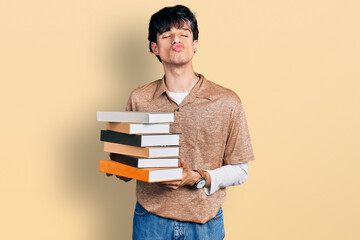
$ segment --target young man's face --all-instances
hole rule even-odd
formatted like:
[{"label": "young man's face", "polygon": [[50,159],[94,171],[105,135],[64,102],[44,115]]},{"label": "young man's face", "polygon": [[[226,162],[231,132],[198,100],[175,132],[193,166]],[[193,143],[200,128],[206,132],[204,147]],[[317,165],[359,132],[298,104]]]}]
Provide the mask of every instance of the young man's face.
[{"label": "young man's face", "polygon": [[198,40],[193,41],[193,34],[190,27],[188,23],[184,23],[184,25],[180,28],[173,27],[168,31],[161,34],[157,34],[157,43],[152,42],[151,47],[155,55],[159,56],[163,64],[168,64],[183,65],[189,63],[193,57],[194,53],[197,49]]}]

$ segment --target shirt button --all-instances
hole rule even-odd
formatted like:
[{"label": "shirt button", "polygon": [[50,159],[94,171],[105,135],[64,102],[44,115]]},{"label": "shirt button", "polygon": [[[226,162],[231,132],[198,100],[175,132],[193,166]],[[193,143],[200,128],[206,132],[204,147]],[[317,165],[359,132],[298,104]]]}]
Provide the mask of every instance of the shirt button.
[{"label": "shirt button", "polygon": [[179,112],[179,107],[178,109],[175,110]]}]

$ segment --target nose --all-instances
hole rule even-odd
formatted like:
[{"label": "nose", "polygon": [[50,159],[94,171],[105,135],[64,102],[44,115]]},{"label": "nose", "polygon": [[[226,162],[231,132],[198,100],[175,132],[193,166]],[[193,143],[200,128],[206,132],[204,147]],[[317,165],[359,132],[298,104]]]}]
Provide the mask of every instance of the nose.
[{"label": "nose", "polygon": [[174,34],[174,38],[173,39],[172,44],[176,44],[181,42],[181,41],[178,35],[176,34]]}]

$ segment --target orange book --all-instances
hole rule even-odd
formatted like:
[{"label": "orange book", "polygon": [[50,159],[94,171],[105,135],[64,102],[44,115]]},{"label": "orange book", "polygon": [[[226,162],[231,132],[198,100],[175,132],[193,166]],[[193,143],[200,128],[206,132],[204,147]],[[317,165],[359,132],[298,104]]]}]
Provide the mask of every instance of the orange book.
[{"label": "orange book", "polygon": [[181,180],[182,178],[183,168],[179,167],[180,168],[138,168],[130,166],[111,160],[100,160],[99,171],[102,172],[121,176],[138,180],[151,183],[152,182],[159,182],[166,181]]}]

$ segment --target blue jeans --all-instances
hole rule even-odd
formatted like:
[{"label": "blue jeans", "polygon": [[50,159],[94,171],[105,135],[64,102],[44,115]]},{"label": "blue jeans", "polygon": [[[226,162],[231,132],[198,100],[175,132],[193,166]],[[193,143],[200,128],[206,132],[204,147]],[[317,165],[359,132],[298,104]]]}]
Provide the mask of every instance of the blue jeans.
[{"label": "blue jeans", "polygon": [[204,224],[200,224],[191,222],[184,222],[161,217],[150,213],[137,202],[135,209],[133,223],[133,240],[222,240],[225,236],[223,217],[223,213],[221,208],[215,217]]}]

